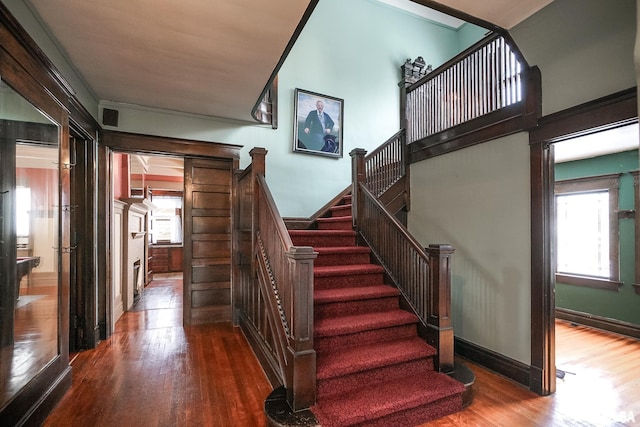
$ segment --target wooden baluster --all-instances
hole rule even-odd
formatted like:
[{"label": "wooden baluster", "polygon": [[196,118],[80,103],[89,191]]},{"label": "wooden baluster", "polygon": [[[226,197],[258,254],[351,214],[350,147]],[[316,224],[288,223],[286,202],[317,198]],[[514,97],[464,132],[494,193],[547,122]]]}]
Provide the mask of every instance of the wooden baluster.
[{"label": "wooden baluster", "polygon": [[429,282],[430,286],[427,319],[427,341],[439,351],[436,360],[437,369],[441,372],[452,372],[454,367],[454,337],[450,314],[451,310],[451,256],[455,250],[449,245],[442,244],[438,245],[431,244],[425,249],[429,258]]}]

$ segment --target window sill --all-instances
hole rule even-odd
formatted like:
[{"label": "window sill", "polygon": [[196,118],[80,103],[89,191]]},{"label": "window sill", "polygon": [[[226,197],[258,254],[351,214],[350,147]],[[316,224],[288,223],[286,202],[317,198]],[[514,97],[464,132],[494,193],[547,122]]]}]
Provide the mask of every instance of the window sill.
[{"label": "window sill", "polygon": [[556,283],[581,286],[599,289],[609,290],[618,292],[623,283],[623,282],[603,278],[599,278],[567,274],[556,273]]}]

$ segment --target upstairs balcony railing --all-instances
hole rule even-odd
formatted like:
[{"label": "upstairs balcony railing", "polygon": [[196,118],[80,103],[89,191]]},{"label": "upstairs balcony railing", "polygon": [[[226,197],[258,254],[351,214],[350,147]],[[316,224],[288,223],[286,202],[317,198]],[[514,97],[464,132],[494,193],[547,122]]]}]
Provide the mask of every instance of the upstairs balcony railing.
[{"label": "upstairs balcony railing", "polygon": [[[401,94],[401,124],[406,127],[407,144],[412,145],[410,152],[410,162],[501,136],[534,126],[541,112],[540,95],[540,76],[538,68],[529,66],[508,34],[494,33],[433,71],[419,58],[413,62],[408,61],[402,66],[404,75]],[[428,153],[416,156],[416,151],[426,149]],[[466,137],[464,141],[453,141]],[[491,127],[499,123],[500,127]]]}]

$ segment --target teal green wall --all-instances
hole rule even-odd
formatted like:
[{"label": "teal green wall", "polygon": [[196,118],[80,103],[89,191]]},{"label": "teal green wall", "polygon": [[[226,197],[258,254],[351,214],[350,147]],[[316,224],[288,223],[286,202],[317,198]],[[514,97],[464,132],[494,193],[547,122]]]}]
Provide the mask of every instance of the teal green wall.
[{"label": "teal green wall", "polygon": [[[321,0],[317,6],[279,72],[279,129],[273,130],[268,126],[188,115],[121,104],[102,102],[101,107],[116,108],[120,113],[118,130],[241,145],[241,167],[250,163],[249,150],[256,146],[267,148],[267,180],[282,215],[308,217],[350,184],[352,164],[348,153],[356,147],[371,151],[399,130],[399,96],[400,66],[409,58],[421,56],[435,68],[459,53],[459,32],[372,0]],[[292,152],[293,137],[294,93],[296,88],[344,99],[344,133],[343,158],[337,159]]]},{"label": "teal green wall", "polygon": [[458,48],[461,52],[473,45],[479,40],[483,38],[488,34],[488,30],[484,28],[473,25],[469,23],[465,23],[458,31],[459,35],[458,38]]},{"label": "teal green wall", "polygon": [[[624,283],[619,292],[564,284],[556,282],[556,307],[564,308],[631,323],[640,324],[640,295],[636,295],[632,285],[635,281],[635,232],[634,219],[620,219],[619,227],[620,280]],[[621,173],[619,195],[619,210],[634,209],[635,197],[633,178],[628,172],[638,170],[639,162],[639,154],[638,149],[621,153],[557,164],[555,168],[556,180],[560,180],[615,173]]]}]

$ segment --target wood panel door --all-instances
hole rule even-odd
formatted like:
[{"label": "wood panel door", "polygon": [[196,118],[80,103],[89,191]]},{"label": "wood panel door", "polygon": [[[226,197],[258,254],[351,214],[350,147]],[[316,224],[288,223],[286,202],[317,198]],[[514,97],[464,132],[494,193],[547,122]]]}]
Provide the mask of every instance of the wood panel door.
[{"label": "wood panel door", "polygon": [[185,213],[184,222],[184,266],[183,271],[184,287],[183,316],[185,325],[226,321],[232,321],[231,296],[231,205],[232,183],[232,160],[210,160],[185,158],[184,171],[184,183],[185,187],[184,200]]}]

